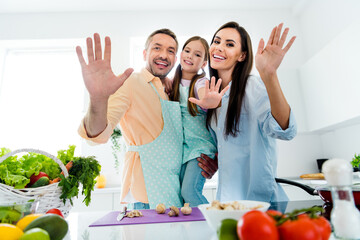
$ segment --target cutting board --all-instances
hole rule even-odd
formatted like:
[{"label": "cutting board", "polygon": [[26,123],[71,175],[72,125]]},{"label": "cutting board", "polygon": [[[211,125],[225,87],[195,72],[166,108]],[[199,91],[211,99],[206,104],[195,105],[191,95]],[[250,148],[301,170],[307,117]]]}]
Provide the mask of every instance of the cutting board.
[{"label": "cutting board", "polygon": [[169,217],[167,213],[170,211],[168,209],[165,214],[160,214],[156,213],[154,209],[140,210],[144,217],[136,217],[132,218],[124,217],[121,221],[117,221],[116,218],[120,211],[115,211],[111,212],[89,225],[89,227],[109,226],[118,225],[144,224],[161,223],[179,222],[194,221],[206,221],[202,214],[200,210],[196,207],[193,207],[191,215],[183,215],[180,211],[179,216],[175,217]]}]

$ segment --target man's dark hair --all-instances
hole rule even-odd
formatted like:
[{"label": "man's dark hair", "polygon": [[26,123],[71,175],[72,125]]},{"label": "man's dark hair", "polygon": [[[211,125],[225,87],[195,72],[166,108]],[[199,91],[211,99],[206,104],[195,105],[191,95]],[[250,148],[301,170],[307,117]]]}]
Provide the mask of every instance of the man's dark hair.
[{"label": "man's dark hair", "polygon": [[149,35],[146,41],[145,45],[145,49],[148,49],[149,45],[152,40],[153,36],[157,34],[165,34],[171,37],[175,40],[176,44],[176,52],[178,48],[178,43],[177,38],[174,32],[173,33],[170,29],[164,28],[162,29],[160,29],[155,31]]}]

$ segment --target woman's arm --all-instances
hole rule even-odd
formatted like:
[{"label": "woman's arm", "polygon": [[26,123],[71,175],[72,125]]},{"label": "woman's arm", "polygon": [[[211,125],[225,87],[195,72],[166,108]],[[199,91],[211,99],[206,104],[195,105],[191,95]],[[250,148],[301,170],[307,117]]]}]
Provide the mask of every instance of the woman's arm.
[{"label": "woman's arm", "polygon": [[257,52],[255,57],[255,61],[256,67],[259,72],[260,76],[264,83],[269,97],[271,108],[271,112],[273,116],[282,128],[285,129],[289,126],[290,107],[281,89],[277,74],[277,70],[281,63],[287,51],[288,51],[295,40],[296,37],[292,37],[287,45],[283,48],[289,29],[287,27],[281,35],[283,23],[279,24],[281,25],[275,27],[272,31],[266,46],[264,47],[264,40],[262,39],[260,40]]}]

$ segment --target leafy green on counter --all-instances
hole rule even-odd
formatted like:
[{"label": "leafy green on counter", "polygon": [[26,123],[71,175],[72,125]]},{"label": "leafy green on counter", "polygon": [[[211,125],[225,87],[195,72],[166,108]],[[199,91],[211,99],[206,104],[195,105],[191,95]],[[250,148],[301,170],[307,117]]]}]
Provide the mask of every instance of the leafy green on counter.
[{"label": "leafy green on counter", "polygon": [[359,168],[360,166],[360,153],[359,155],[355,154],[354,155],[354,156],[351,162],[352,166],[355,168]]},{"label": "leafy green on counter", "polygon": [[[50,158],[45,156],[41,154],[33,153],[29,153],[20,157],[16,156],[11,156],[6,159],[0,163],[0,182],[4,183],[17,189],[23,188],[30,182],[30,178],[33,174],[37,175],[41,171],[46,172],[51,179],[55,178],[60,175],[61,170],[58,164]],[[6,148],[2,148],[0,153],[3,155],[11,151],[3,150]]]},{"label": "leafy green on counter", "polygon": [[[11,156],[4,160],[0,165],[0,182],[18,189],[24,188],[30,181],[30,178],[33,174],[38,175],[40,171],[46,173],[50,179],[61,178],[58,186],[62,186],[62,193],[60,197],[64,202],[69,198],[72,204],[71,197],[78,197],[80,184],[82,187],[82,193],[85,197],[83,201],[87,207],[91,200],[91,193],[94,189],[96,182],[95,178],[100,174],[101,166],[95,158],[94,156],[88,157],[74,157],[75,145],[70,145],[67,150],[59,150],[56,158],[60,159],[65,166],[68,162],[73,161],[73,165],[69,170],[69,175],[67,179],[61,173],[61,169],[57,163],[52,159],[41,154],[31,153],[26,154],[21,157],[15,156]],[[0,148],[0,157],[11,151],[6,148]]]},{"label": "leafy green on counter", "polygon": [[73,165],[69,171],[69,177],[67,178],[61,175],[61,180],[58,186],[62,186],[62,194],[60,197],[65,203],[66,199],[69,199],[72,205],[72,197],[78,197],[80,183],[82,186],[82,193],[85,197],[83,201],[87,207],[91,200],[91,193],[94,189],[96,182],[95,178],[99,175],[101,170],[101,166],[93,155],[89,157],[77,157],[73,158]]}]

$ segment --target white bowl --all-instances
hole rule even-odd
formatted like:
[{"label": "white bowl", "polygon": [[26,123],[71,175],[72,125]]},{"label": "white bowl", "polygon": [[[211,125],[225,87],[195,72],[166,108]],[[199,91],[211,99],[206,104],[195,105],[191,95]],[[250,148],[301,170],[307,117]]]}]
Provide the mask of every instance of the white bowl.
[{"label": "white bowl", "polygon": [[[238,220],[247,212],[258,206],[262,206],[258,208],[255,209],[263,212],[267,211],[270,206],[271,205],[267,202],[256,201],[246,200],[238,200],[240,201],[236,201],[236,202],[240,203],[240,205],[244,206],[242,210],[226,210],[208,209],[206,209],[212,205],[210,204],[202,204],[198,206],[198,207],[204,216],[209,226],[215,231],[216,231],[221,224],[222,219],[233,219]],[[231,203],[235,201],[227,201],[228,202],[220,202],[223,203]]]}]

